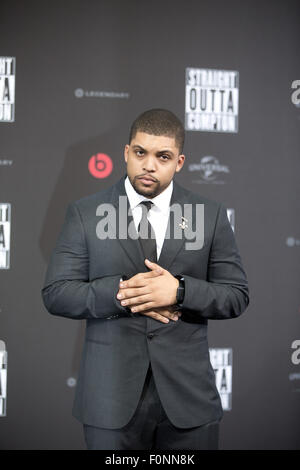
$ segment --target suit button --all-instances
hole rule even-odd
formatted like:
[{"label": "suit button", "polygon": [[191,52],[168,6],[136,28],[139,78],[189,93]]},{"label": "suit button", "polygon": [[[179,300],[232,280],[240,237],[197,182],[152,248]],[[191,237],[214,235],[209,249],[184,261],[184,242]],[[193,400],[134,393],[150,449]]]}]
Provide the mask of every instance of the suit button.
[{"label": "suit button", "polygon": [[148,333],[147,336],[147,338],[151,340],[154,336],[154,334],[152,333]]}]

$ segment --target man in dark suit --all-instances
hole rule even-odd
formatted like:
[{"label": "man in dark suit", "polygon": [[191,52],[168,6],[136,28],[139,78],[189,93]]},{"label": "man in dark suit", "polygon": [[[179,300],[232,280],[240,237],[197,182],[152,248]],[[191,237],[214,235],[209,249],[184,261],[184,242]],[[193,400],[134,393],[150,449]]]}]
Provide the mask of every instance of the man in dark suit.
[{"label": "man in dark suit", "polygon": [[86,333],[73,410],[73,415],[83,423],[86,442],[89,449],[217,449],[219,425],[223,412],[209,356],[207,337],[207,324],[209,319],[228,319],[238,317],[247,307],[249,300],[247,280],[225,207],[218,202],[205,198],[182,187],[173,180],[174,173],[181,171],[185,158],[183,154],[184,132],[182,124],[174,114],[167,110],[156,109],[145,112],[136,119],[131,128],[129,142],[125,147],[124,156],[127,166],[127,174],[111,187],[68,205],[65,221],[49,264],[42,293],[44,304],[51,314],[76,319],[86,319]]}]

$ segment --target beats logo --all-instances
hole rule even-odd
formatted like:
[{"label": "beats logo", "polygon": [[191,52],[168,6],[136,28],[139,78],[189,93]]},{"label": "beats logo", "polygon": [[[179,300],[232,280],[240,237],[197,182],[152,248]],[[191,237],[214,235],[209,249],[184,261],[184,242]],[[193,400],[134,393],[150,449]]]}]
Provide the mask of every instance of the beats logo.
[{"label": "beats logo", "polygon": [[113,164],[111,158],[107,155],[103,153],[99,153],[97,154],[92,156],[89,161],[88,166],[89,171],[93,177],[98,178],[105,178],[109,176],[112,171],[113,167]]}]

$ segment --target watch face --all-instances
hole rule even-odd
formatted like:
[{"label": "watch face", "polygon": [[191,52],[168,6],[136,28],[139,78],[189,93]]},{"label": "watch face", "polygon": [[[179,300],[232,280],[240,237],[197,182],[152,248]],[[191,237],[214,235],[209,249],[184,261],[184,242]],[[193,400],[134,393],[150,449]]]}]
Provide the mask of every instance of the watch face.
[{"label": "watch face", "polygon": [[179,286],[177,290],[177,302],[180,303],[181,303],[183,299],[184,289],[182,286]]},{"label": "watch face", "polygon": [[178,276],[179,284],[177,291],[177,294],[176,299],[178,304],[180,304],[183,302],[185,290],[185,286],[184,277],[182,276]]}]

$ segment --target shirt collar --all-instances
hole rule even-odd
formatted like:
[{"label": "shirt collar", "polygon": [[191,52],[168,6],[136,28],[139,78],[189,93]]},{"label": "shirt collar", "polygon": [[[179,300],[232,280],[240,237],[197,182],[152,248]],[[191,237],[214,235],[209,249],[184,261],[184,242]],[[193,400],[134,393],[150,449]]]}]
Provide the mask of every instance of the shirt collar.
[{"label": "shirt collar", "polygon": [[153,202],[154,206],[158,207],[161,212],[168,212],[173,189],[173,179],[170,183],[167,188],[154,198],[150,199],[137,193],[133,187],[130,181],[128,175],[125,180],[125,188],[131,209],[132,210],[139,204],[143,201],[148,200]]}]

